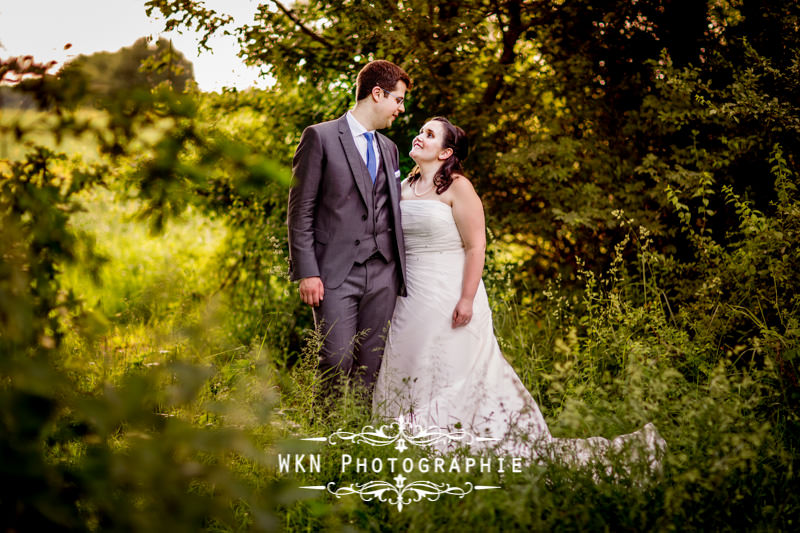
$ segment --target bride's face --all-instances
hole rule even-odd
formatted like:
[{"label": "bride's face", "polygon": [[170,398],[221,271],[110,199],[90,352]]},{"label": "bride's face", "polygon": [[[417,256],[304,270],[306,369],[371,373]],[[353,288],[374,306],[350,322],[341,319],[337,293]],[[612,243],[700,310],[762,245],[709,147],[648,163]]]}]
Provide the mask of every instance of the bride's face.
[{"label": "bride's face", "polygon": [[412,159],[419,164],[420,163],[438,160],[444,160],[446,155],[447,150],[443,150],[444,126],[441,122],[434,120],[428,122],[421,128],[420,132],[415,138],[412,144],[412,148],[409,154]]}]

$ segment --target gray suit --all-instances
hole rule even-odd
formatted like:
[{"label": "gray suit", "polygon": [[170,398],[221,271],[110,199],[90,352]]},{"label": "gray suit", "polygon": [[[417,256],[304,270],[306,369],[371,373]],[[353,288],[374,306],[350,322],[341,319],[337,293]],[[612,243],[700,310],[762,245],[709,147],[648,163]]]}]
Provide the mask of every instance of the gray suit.
[{"label": "gray suit", "polygon": [[[397,294],[405,295],[405,254],[400,221],[400,184],[397,146],[381,134],[376,132],[381,164],[374,184],[356,147],[346,117],[311,126],[304,131],[293,160],[294,182],[289,194],[288,218],[291,280],[321,276],[325,291],[323,301],[314,310],[315,324],[321,325],[326,336],[320,355],[320,370],[331,375],[350,375],[365,366],[361,377],[370,391],[379,368],[385,341],[385,329],[393,311]],[[364,337],[356,335],[366,330]]]}]

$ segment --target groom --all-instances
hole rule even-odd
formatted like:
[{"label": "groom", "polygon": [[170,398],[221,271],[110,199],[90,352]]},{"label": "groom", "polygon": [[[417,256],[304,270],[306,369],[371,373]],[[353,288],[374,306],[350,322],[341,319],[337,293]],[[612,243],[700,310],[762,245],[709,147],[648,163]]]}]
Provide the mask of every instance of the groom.
[{"label": "groom", "polygon": [[394,143],[375,130],[388,127],[404,109],[403,100],[411,83],[407,72],[391,62],[379,60],[368,63],[357,75],[355,106],[340,118],[308,127],[304,130],[293,160],[293,184],[289,193],[288,214],[289,268],[291,281],[298,281],[301,301],[313,307],[315,323],[325,336],[318,364],[328,386],[347,376],[359,376],[367,392],[371,392],[381,361],[385,340],[385,329],[392,315],[397,295],[405,295],[405,256],[400,216],[400,177],[398,149]]}]

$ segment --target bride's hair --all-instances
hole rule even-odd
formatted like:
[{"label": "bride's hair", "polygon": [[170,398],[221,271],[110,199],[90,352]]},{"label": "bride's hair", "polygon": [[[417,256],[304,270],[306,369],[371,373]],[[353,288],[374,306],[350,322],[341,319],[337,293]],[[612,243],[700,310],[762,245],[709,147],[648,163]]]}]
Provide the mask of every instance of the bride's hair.
[{"label": "bride's hair", "polygon": [[[437,121],[443,124],[444,128],[444,136],[442,140],[442,144],[443,148],[451,148],[454,152],[449,158],[445,160],[434,176],[433,183],[436,188],[436,193],[441,194],[447,190],[453,181],[453,174],[463,174],[461,162],[466,159],[468,152],[468,142],[465,132],[459,127],[454,125],[445,117],[438,116],[430,119],[432,121]],[[421,171],[417,164],[408,175],[409,185],[420,179]]]}]

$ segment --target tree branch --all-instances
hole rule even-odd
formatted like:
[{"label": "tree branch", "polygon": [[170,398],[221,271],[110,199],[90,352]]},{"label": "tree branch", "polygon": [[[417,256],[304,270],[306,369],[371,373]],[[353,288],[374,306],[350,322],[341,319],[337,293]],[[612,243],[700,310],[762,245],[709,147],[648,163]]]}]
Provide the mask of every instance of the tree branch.
[{"label": "tree branch", "polygon": [[333,45],[325,39],[300,22],[300,21],[292,12],[292,11],[284,6],[278,0],[272,0],[275,5],[307,35],[313,40],[321,44],[329,49],[334,49]]},{"label": "tree branch", "polygon": [[[507,29],[502,28],[505,23],[501,16],[501,9],[499,4],[495,3],[500,31],[502,35],[503,49],[499,62],[500,67],[511,65],[516,57],[514,50],[516,44],[520,37],[527,28],[522,22],[521,15],[521,5],[519,0],[513,0],[507,3],[508,14]],[[503,83],[503,74],[499,70],[489,82],[481,101],[482,106],[490,105],[494,102],[502,87]]]},{"label": "tree branch", "polygon": [[[503,5],[497,0],[491,2],[493,8],[487,15],[496,14],[502,38],[503,48],[498,64],[501,68],[513,64],[517,56],[515,46],[524,33],[535,23],[536,19],[529,16],[527,21],[523,21],[523,7],[531,7],[522,0],[510,0]],[[497,72],[489,82],[481,100],[481,106],[491,105],[505,85],[502,72]],[[507,14],[507,22],[502,19],[504,7]]]}]

